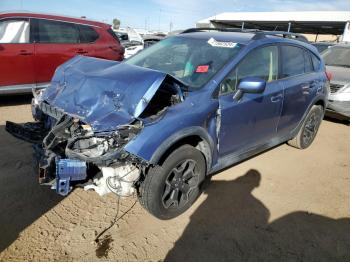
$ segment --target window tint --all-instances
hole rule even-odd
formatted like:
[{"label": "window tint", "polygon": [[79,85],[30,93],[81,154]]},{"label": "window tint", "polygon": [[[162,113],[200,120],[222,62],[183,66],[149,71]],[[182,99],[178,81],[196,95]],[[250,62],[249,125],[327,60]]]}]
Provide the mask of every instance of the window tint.
[{"label": "window tint", "polygon": [[228,76],[222,83],[220,87],[220,94],[226,94],[235,92],[240,81],[244,78],[249,76],[252,77],[259,77],[263,79],[268,82],[278,79],[278,47],[274,46],[261,47],[263,48],[256,49],[249,53]]},{"label": "window tint", "polygon": [[297,75],[302,74],[305,72],[304,58],[304,50],[298,47],[290,46],[282,46],[283,61],[282,62],[282,76],[283,78]]},{"label": "window tint", "polygon": [[[107,31],[118,43],[122,40],[123,40],[125,39],[119,38],[119,34],[114,32],[110,27]],[[129,35],[125,34],[126,35],[126,39],[125,40],[128,40],[128,36]]]},{"label": "window tint", "polygon": [[29,29],[30,31],[29,21],[26,19],[8,19],[10,20],[6,20],[0,21],[0,43],[29,43]]},{"label": "window tint", "polygon": [[311,54],[312,61],[313,65],[314,71],[318,71],[320,70],[321,62],[314,54]]},{"label": "window tint", "polygon": [[79,34],[76,25],[72,23],[68,23],[55,21],[51,21],[42,19],[37,19],[37,34],[36,38],[37,42],[42,43],[79,43]]},{"label": "window tint", "polygon": [[79,29],[80,35],[80,42],[83,43],[91,43],[96,41],[99,37],[98,33],[91,27],[90,26],[82,25],[77,25]]},{"label": "window tint", "polygon": [[310,52],[305,50],[304,51],[304,67],[305,73],[308,73],[314,71],[313,68],[312,62],[310,56]]}]

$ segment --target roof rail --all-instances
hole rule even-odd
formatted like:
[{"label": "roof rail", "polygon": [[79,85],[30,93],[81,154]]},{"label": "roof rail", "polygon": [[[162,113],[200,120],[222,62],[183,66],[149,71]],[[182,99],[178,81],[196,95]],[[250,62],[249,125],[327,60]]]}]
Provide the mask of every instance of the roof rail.
[{"label": "roof rail", "polygon": [[251,39],[256,40],[261,39],[266,37],[267,35],[278,36],[280,37],[292,39],[304,42],[309,43],[309,42],[306,37],[300,34],[290,32],[280,31],[264,31],[257,29],[251,29],[231,28],[214,28],[207,27],[203,28],[193,28],[187,29],[180,34],[183,34],[197,32],[209,31],[228,32],[234,32],[251,33],[255,33],[255,36]]},{"label": "roof rail", "polygon": [[191,33],[195,32],[210,31],[228,32],[243,32],[252,33],[260,31],[257,29],[250,29],[232,28],[216,28],[204,27],[202,28],[191,28],[184,30],[181,34]]},{"label": "roof rail", "polygon": [[293,39],[307,43],[309,43],[309,42],[306,37],[300,34],[296,33],[281,31],[258,31],[252,39],[255,40],[261,39],[266,37],[267,35],[278,36],[285,38]]}]

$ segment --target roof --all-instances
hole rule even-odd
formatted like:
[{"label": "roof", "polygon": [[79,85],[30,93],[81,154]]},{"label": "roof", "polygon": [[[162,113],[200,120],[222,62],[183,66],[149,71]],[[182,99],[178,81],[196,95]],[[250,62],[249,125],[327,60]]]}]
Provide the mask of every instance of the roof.
[{"label": "roof", "polygon": [[85,24],[97,26],[102,27],[110,27],[110,25],[105,23],[88,19],[61,15],[53,14],[38,13],[26,11],[9,11],[7,12],[0,12],[0,18],[7,17],[25,17],[40,18],[44,18],[48,19],[65,21],[70,22]]},{"label": "roof", "polygon": [[298,33],[306,33],[337,34],[342,34],[346,23],[350,20],[350,11],[302,11],[300,12],[229,12],[223,13],[201,20],[197,22],[197,27],[206,26],[209,24],[218,24],[227,27],[241,27],[244,21],[245,28],[253,28],[265,30],[287,30],[289,21],[291,24],[291,31]]},{"label": "roof", "polygon": [[244,45],[248,45],[250,41],[254,40],[259,41],[264,39],[270,42],[279,42],[284,41],[282,42],[296,43],[309,49],[317,53],[317,49],[313,46],[308,43],[298,40],[287,38],[285,38],[275,35],[268,34],[274,32],[265,32],[266,33],[265,37],[254,37],[261,33],[264,34],[264,32],[255,32],[254,33],[248,32],[240,32],[218,31],[202,31],[198,32],[188,33],[178,35],[175,37],[182,37],[208,40],[213,37],[217,41],[225,41],[237,43]]},{"label": "roof", "polygon": [[183,34],[177,35],[183,37],[188,37],[198,39],[206,39],[215,38],[215,40],[220,41],[234,41],[235,43],[246,44],[253,38],[255,34],[249,33],[233,32],[207,31],[202,32],[196,32]]}]

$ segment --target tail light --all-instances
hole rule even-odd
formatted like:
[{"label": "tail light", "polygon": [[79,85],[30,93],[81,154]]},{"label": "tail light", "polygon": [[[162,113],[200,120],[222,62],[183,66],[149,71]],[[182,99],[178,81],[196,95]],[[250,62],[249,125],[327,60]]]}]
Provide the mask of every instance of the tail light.
[{"label": "tail light", "polygon": [[331,80],[333,77],[332,73],[328,71],[325,71],[326,76],[329,81],[331,81]]}]

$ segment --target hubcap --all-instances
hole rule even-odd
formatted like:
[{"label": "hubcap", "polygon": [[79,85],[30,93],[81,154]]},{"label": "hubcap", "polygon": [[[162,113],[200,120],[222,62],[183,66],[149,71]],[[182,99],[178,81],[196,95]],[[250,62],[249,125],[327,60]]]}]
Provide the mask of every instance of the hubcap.
[{"label": "hubcap", "polygon": [[164,191],[162,197],[162,202],[165,208],[181,208],[193,198],[195,192],[199,185],[199,172],[196,161],[190,159],[182,161],[174,168],[169,173],[165,182],[165,186]]}]

